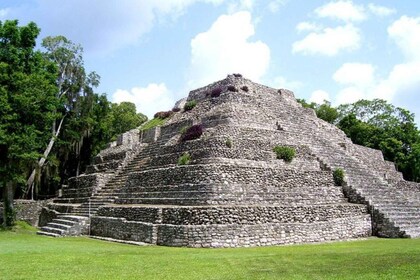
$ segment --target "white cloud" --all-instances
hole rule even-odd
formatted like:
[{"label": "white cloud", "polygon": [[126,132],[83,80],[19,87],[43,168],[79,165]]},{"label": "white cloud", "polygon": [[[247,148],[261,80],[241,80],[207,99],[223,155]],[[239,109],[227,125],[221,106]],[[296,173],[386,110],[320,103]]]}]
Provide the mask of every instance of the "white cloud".
[{"label": "white cloud", "polygon": [[113,94],[112,98],[112,102],[119,103],[126,101],[131,102],[136,104],[137,111],[142,113],[146,115],[150,118],[157,112],[171,109],[175,103],[175,101],[171,93],[167,88],[164,83],[157,84],[153,83],[145,87],[135,87],[130,90],[125,90],[119,89]]},{"label": "white cloud", "polygon": [[391,39],[393,39],[409,60],[420,60],[420,17],[414,18],[403,16],[398,20],[396,21],[388,28],[388,33]]},{"label": "white cloud", "polygon": [[322,30],[322,27],[317,24],[309,22],[301,22],[296,26],[296,30],[299,32],[312,31],[317,31]]},{"label": "white cloud", "polygon": [[351,1],[347,1],[339,0],[341,1],[330,2],[320,7],[315,10],[315,14],[319,17],[324,18],[329,18],[341,20],[348,22],[353,21],[357,22],[365,20],[367,17],[364,10],[364,7],[360,5],[356,5]]},{"label": "white cloud", "polygon": [[8,15],[10,11],[10,8],[3,8],[5,9],[0,9],[0,20],[6,19],[6,18]]},{"label": "white cloud", "polygon": [[285,5],[286,4],[288,0],[274,0],[269,2],[268,7],[269,11],[273,13],[277,13],[280,9],[280,7]]},{"label": "white cloud", "polygon": [[276,88],[281,88],[290,90],[295,92],[302,88],[303,84],[302,82],[298,81],[289,80],[286,78],[282,76],[279,76],[275,78],[274,79],[270,84],[271,87]]},{"label": "white cloud", "polygon": [[231,2],[228,6],[228,12],[232,14],[233,13],[240,11],[246,10],[247,11],[251,11],[253,8],[256,1],[254,0],[238,0]]},{"label": "white cloud", "polygon": [[330,56],[335,56],[340,52],[345,50],[349,51],[358,49],[360,45],[361,38],[359,29],[355,27],[351,24],[348,24],[344,26],[339,26],[335,28],[325,28],[320,32],[313,32],[309,34],[303,39],[299,41],[293,43],[292,50],[293,53],[301,53],[305,55],[311,55],[318,54]]},{"label": "white cloud", "polygon": [[348,87],[339,91],[339,92],[336,97],[336,101],[334,105],[343,104],[353,103],[361,99],[366,99],[365,92],[361,89],[357,87]]},{"label": "white cloud", "polygon": [[23,22],[31,20],[35,21],[42,29],[42,37],[50,35],[54,36],[59,34],[67,37],[73,41],[82,44],[87,52],[95,53],[108,54],[113,51],[135,43],[146,33],[152,29],[157,20],[167,17],[174,19],[183,14],[188,7],[199,2],[216,5],[220,4],[226,0],[144,0],[140,1],[126,0],[92,0],[88,1],[84,0],[62,1],[58,5],[56,0],[35,0],[33,5],[26,5],[16,6],[10,10],[11,16],[22,19]]},{"label": "white cloud", "polygon": [[318,104],[323,104],[325,100],[326,101],[330,101],[330,98],[329,93],[323,90],[317,90],[313,92],[312,92],[311,96],[309,100],[309,102],[314,102]]},{"label": "white cloud", "polygon": [[371,99],[373,90],[375,87],[375,68],[371,64],[355,63],[345,63],[334,73],[333,78],[337,83],[344,87],[338,93],[336,97],[336,103],[339,104],[353,103],[354,102],[361,99]]},{"label": "white cloud", "polygon": [[241,73],[246,77],[258,82],[268,69],[270,58],[270,50],[268,46],[260,41],[252,42],[248,40],[255,34],[254,26],[251,20],[251,16],[249,12],[239,12],[231,15],[222,15],[215,21],[208,31],[199,34],[194,37],[191,42],[191,61],[189,75],[189,87],[192,88],[223,78],[230,73]]},{"label": "white cloud", "polygon": [[333,76],[333,79],[337,82],[344,85],[352,85],[356,84],[364,87],[371,85],[374,81],[374,73],[375,69],[371,64],[353,63],[345,63],[337,70]]},{"label": "white cloud", "polygon": [[368,6],[369,10],[374,14],[378,16],[383,17],[391,15],[395,13],[397,12],[395,11],[397,10],[386,7],[378,5],[376,5],[372,3],[371,2]]}]

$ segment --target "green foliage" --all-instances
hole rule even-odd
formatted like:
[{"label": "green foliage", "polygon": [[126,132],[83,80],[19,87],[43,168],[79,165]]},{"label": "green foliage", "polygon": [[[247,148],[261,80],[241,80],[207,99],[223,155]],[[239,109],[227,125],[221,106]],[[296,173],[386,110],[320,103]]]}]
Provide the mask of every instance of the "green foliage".
[{"label": "green foliage", "polygon": [[371,101],[367,100],[361,100],[352,104],[342,105],[338,107],[340,118],[338,125],[354,143],[380,150],[383,152],[385,159],[395,162],[397,167],[404,175],[405,179],[410,180],[419,181],[420,167],[416,156],[418,144],[420,146],[420,133],[414,122],[414,115],[404,109],[395,107],[383,100],[377,99]]},{"label": "green foliage", "polygon": [[232,141],[229,137],[225,142],[225,145],[229,148],[231,148],[233,144],[232,145]]},{"label": "green foliage", "polygon": [[[16,188],[25,188],[25,182],[28,175],[36,164],[38,159],[41,155],[50,136],[51,124],[56,117],[56,111],[60,104],[55,97],[56,87],[55,80],[57,68],[45,58],[40,52],[35,50],[36,40],[40,30],[33,22],[25,26],[18,26],[18,20],[7,21],[0,23],[0,146],[7,150],[6,155],[2,155],[2,159],[0,163],[0,188],[5,188],[5,193],[11,194],[11,200]],[[13,207],[6,207],[6,220],[13,220]]]},{"label": "green foliage", "polygon": [[194,100],[191,100],[187,102],[184,106],[184,111],[188,111],[193,109],[197,104],[198,103]]},{"label": "green foliage", "polygon": [[336,186],[343,186],[344,184],[344,180],[345,174],[343,169],[339,168],[338,168],[333,171],[333,176],[334,182]]},{"label": "green foliage", "polygon": [[146,122],[142,125],[140,126],[140,130],[144,131],[155,127],[164,125],[167,119],[155,118],[151,120]]},{"label": "green foliage", "polygon": [[184,152],[179,158],[178,161],[178,165],[188,165],[190,163],[191,159],[191,157],[189,153],[188,152]]},{"label": "green foliage", "polygon": [[330,123],[335,123],[339,116],[337,109],[331,106],[331,103],[325,100],[323,104],[318,104],[314,102],[308,103],[303,99],[297,99],[298,102],[305,108],[309,108],[314,109],[315,112],[318,118],[319,118]]},{"label": "green foliage", "polygon": [[296,154],[296,152],[294,148],[285,146],[275,146],[272,150],[276,153],[277,159],[282,159],[287,162],[291,162],[295,156]]},{"label": "green foliage", "polygon": [[[245,248],[224,248],[214,249],[178,248],[159,246],[132,246],[111,242],[106,242],[84,237],[49,238],[37,235],[33,231],[19,230],[18,232],[4,231],[0,232],[0,275],[5,279],[55,279],[59,278],[86,279],[251,279],[420,279],[419,265],[420,261],[420,239],[380,239],[376,238],[364,240],[318,244]],[[92,269],[92,258],[94,258],[95,269]]]},{"label": "green foliage", "polygon": [[109,117],[111,121],[110,129],[112,129],[112,135],[118,135],[125,132],[138,127],[142,125],[143,123],[147,121],[147,116],[140,113],[136,113],[136,107],[134,103],[128,102],[122,102],[119,104],[111,104],[111,111]]},{"label": "green foliage", "polygon": [[185,126],[181,127],[180,131],[179,131],[181,135],[184,135],[190,127],[191,126]]}]

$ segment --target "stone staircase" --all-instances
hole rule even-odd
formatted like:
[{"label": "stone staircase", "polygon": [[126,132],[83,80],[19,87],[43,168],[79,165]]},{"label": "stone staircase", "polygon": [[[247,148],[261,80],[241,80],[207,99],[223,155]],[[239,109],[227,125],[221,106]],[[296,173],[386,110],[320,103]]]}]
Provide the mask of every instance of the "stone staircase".
[{"label": "stone staircase", "polygon": [[[212,247],[256,246],[359,238],[374,235],[386,237],[420,237],[420,186],[408,184],[389,162],[384,161],[381,152],[356,146],[341,130],[316,118],[313,111],[300,107],[291,92],[268,88],[237,77],[229,78],[190,93],[189,100],[197,100],[197,105],[193,110],[176,112],[164,126],[130,136],[147,145],[140,149],[101,187],[84,186],[96,179],[88,174],[71,186],[62,202],[73,205],[59,215],[42,229],[44,233],[54,236],[71,235],[80,224],[88,225],[87,234],[114,239],[173,246]],[[108,152],[92,170],[102,174],[111,170],[125,150],[117,147],[114,154]],[[184,142],[178,141],[182,128],[201,123],[205,129],[200,139]],[[276,145],[291,146],[296,149],[296,156],[291,163],[277,159],[273,149]],[[332,171],[338,167],[345,171],[347,184],[342,187],[333,185]],[[219,98],[211,98],[208,93],[215,87],[226,87],[233,84],[241,91],[223,93]],[[187,165],[177,164],[179,158],[185,151],[191,155],[191,162]],[[227,138],[232,142],[230,147],[226,144]],[[398,188],[402,181],[406,188]],[[241,90],[245,84],[249,90]]]},{"label": "stone staircase", "polygon": [[[310,147],[313,153],[323,165],[332,171],[337,168],[342,168],[345,172],[347,182],[343,190],[350,202],[367,204],[372,217],[373,234],[382,237],[407,237],[416,238],[420,237],[420,198],[418,192],[416,197],[412,193],[406,192],[397,186],[398,181],[403,181],[402,174],[396,171],[394,167],[382,159],[369,159],[369,155],[365,155],[360,152],[350,152],[345,148],[355,146],[339,129],[303,113],[298,115],[294,114],[284,107],[281,116],[277,123],[286,133],[294,134],[294,138]],[[390,173],[394,178],[385,178],[384,173]],[[371,165],[376,160],[376,166]],[[390,170],[391,166],[395,170]]]},{"label": "stone staircase", "polygon": [[45,226],[41,227],[37,234],[49,236],[53,237],[68,236],[77,236],[83,234],[89,234],[89,218],[87,217],[75,215],[65,214],[59,214],[58,216]]},{"label": "stone staircase", "polygon": [[61,213],[56,216],[59,216],[45,226],[41,227],[37,234],[56,237],[61,236],[68,236],[85,234],[89,234],[90,218],[91,216],[95,215],[99,208],[104,205],[113,203],[118,194],[118,190],[125,184],[130,173],[138,170],[147,162],[149,158],[144,156],[150,154],[154,151],[143,149],[134,156],[132,160],[127,163],[123,168],[117,172],[115,176],[106,183],[105,186],[99,189],[88,198],[88,200],[82,203],[77,207],[73,208],[69,213]]},{"label": "stone staircase", "polygon": [[369,170],[368,166],[348,153],[341,147],[333,143],[318,139],[320,144],[311,146],[314,153],[325,166],[332,170],[339,168],[344,169],[346,176],[346,186],[342,189],[350,202],[357,203],[363,203],[369,206],[370,211],[373,218],[373,234],[383,237],[408,237],[415,238],[420,237],[420,205],[418,200],[412,199],[405,193],[391,184],[384,178]]}]

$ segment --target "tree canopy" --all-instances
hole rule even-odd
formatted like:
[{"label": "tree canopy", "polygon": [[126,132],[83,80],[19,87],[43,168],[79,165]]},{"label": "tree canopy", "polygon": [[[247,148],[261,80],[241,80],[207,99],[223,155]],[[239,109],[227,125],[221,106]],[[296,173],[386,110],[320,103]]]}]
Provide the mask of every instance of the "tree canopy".
[{"label": "tree canopy", "polygon": [[344,131],[355,143],[383,151],[385,159],[395,162],[397,169],[401,171],[406,179],[416,181],[420,180],[419,152],[420,138],[420,133],[414,121],[414,115],[407,110],[397,107],[381,99],[375,99],[373,100],[361,100],[351,104],[341,105],[338,107],[339,117],[338,127]]},{"label": "tree canopy", "polygon": [[[0,22],[0,187],[3,191],[0,195],[3,199],[5,207],[5,225],[13,224],[13,208],[12,201],[14,197],[52,195],[69,178],[82,172],[91,159],[116,135],[138,126],[148,118],[137,112],[134,104],[127,102],[116,104],[109,102],[105,95],[95,93],[95,89],[99,84],[100,77],[95,72],[87,73],[84,68],[82,47],[61,36],[45,38],[42,43],[44,51],[36,50],[36,40],[40,32],[36,24],[32,22],[25,26],[20,26],[17,20]],[[28,194],[28,190],[32,190],[32,194]]]},{"label": "tree canopy", "polygon": [[395,106],[384,100],[379,99],[369,100],[360,100],[354,103],[350,104],[341,105],[336,108],[326,101],[323,104],[309,103],[302,99],[297,100],[304,107],[314,109],[318,117],[326,121],[337,125],[354,143],[368,147],[381,150],[386,160],[395,162],[397,169],[403,173],[405,179],[415,181],[420,181],[420,133],[414,121],[414,115],[407,110]]},{"label": "tree canopy", "polygon": [[56,109],[59,105],[55,97],[56,88],[55,79],[56,69],[54,65],[43,58],[42,53],[34,50],[36,39],[40,31],[35,23],[30,23],[26,26],[18,27],[18,20],[0,22],[0,144],[3,148],[2,160],[0,166],[0,185],[4,189],[3,195],[5,210],[4,222],[9,227],[13,222],[11,202],[16,188],[23,185],[29,172],[33,168],[43,149],[43,145],[48,138],[45,134],[55,116]]}]

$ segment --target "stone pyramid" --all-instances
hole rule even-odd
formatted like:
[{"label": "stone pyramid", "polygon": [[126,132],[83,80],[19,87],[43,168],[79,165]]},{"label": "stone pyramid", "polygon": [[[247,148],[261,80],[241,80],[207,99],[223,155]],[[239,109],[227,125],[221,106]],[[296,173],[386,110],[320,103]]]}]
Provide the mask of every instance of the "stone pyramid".
[{"label": "stone pyramid", "polygon": [[[375,235],[385,237],[420,237],[420,184],[405,181],[391,162],[384,161],[381,152],[354,144],[336,127],[317,118],[313,110],[304,108],[296,101],[292,92],[283,89],[277,90],[253,82],[236,74],[202,88],[190,92],[188,98],[177,103],[173,114],[165,124],[145,131],[133,130],[121,135],[118,140],[100,153],[85,174],[71,179],[60,197],[43,210],[40,219],[41,233],[55,236],[85,234],[108,239],[171,246],[218,247],[257,246],[353,239]],[[292,147],[297,153],[290,162],[278,159],[273,149],[277,146]],[[333,179],[333,171],[342,168],[346,174],[344,186],[336,186]],[[197,104],[191,110],[183,110],[185,102]],[[192,131],[192,137],[186,137]]]}]

